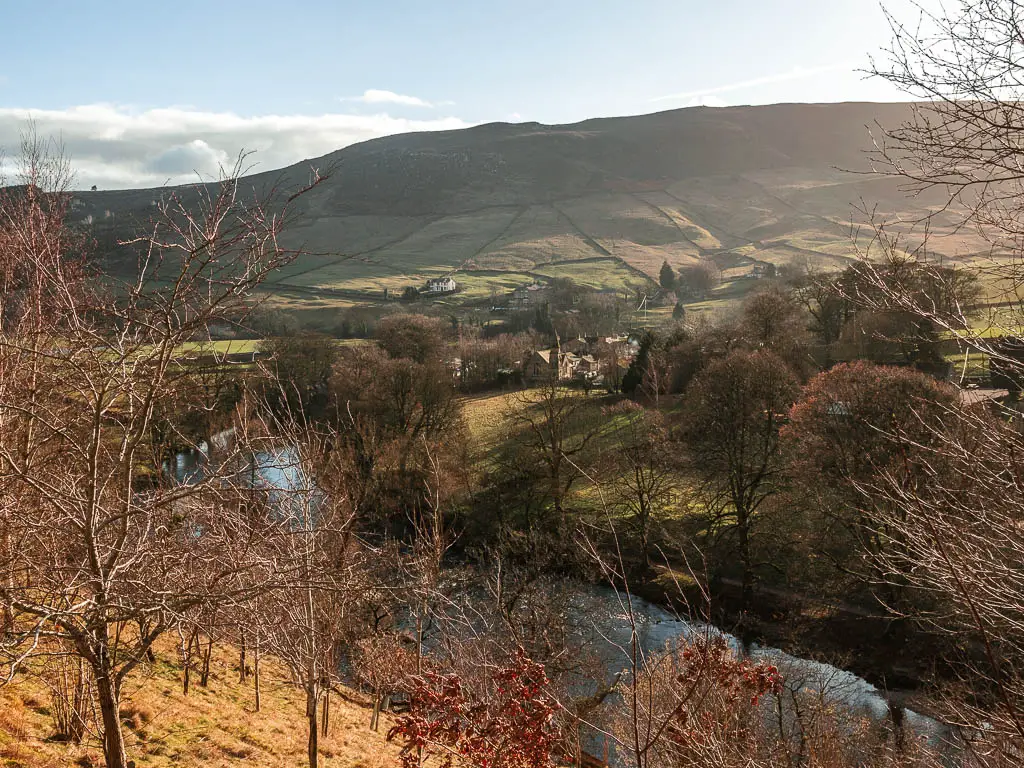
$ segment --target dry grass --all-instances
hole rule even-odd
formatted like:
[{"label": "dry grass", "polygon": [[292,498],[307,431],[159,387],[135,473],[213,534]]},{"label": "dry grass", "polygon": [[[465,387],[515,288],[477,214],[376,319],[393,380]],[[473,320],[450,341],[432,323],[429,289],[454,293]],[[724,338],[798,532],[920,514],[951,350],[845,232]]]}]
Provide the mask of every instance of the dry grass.
[{"label": "dry grass", "polygon": [[502,438],[505,417],[512,401],[509,394],[502,392],[462,397],[463,413],[475,447],[485,453],[495,449]]},{"label": "dry grass", "polygon": [[[264,666],[262,712],[254,713],[252,679],[246,685],[239,684],[234,650],[224,646],[215,655],[210,686],[204,689],[194,683],[187,698],[181,691],[181,669],[172,643],[159,648],[157,662],[131,679],[126,687],[123,715],[130,759],[140,768],[170,766],[182,767],[229,768],[242,765],[269,768],[304,765],[306,742],[303,694],[292,686],[284,669],[274,662]],[[102,765],[101,751],[95,740],[80,746],[55,741],[47,690],[37,679],[23,675],[0,691],[0,766],[26,768]],[[383,768],[397,765],[397,747],[386,742],[387,721],[376,734],[368,729],[370,711],[357,704],[358,694],[346,691],[351,700],[332,697],[330,734],[321,740],[321,765],[327,768]]]}]

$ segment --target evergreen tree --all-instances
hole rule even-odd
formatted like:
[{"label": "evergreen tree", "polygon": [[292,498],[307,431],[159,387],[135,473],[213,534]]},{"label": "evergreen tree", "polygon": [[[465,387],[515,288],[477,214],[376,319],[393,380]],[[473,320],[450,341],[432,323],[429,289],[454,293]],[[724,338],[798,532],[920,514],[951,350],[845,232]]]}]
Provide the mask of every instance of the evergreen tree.
[{"label": "evergreen tree", "polygon": [[651,348],[655,340],[654,334],[646,332],[640,342],[638,352],[623,377],[621,384],[621,389],[624,393],[633,395],[643,382],[644,374],[647,367]]},{"label": "evergreen tree", "polygon": [[676,284],[676,275],[673,269],[666,260],[662,266],[660,271],[659,282],[662,288],[668,291],[672,291]]},{"label": "evergreen tree", "polygon": [[686,312],[682,302],[677,302],[673,309],[672,316],[674,320],[679,321],[684,320]]}]

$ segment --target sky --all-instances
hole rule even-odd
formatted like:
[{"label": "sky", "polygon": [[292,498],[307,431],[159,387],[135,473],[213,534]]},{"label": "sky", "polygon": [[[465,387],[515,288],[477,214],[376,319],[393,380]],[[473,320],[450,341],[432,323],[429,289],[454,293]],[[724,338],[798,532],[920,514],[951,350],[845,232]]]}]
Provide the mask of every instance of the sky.
[{"label": "sky", "polygon": [[[76,187],[105,189],[160,185],[213,177],[242,150],[251,150],[258,170],[275,169],[377,136],[409,131],[454,129],[490,121],[566,123],[594,117],[636,114],[701,105],[714,107],[787,102],[894,101],[905,97],[886,83],[860,73],[892,37],[878,0],[402,0],[165,0],[50,0],[46,3],[0,0],[0,145],[8,156],[1,167],[9,178],[20,135],[31,119],[40,135],[58,137],[76,169]],[[917,17],[910,0],[885,0],[890,13],[912,22]]]}]

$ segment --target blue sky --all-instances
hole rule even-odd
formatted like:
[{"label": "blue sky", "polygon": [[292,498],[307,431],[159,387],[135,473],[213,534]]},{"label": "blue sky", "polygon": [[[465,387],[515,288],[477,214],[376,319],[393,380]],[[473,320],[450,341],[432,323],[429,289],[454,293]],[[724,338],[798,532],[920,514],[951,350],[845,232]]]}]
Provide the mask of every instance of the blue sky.
[{"label": "blue sky", "polygon": [[[182,181],[195,171],[209,175],[241,148],[256,149],[263,167],[277,167],[379,135],[403,131],[456,127],[497,120],[556,123],[704,104],[715,106],[800,101],[895,100],[901,96],[883,82],[866,80],[857,71],[890,39],[879,4],[873,0],[468,0],[270,3],[265,0],[78,1],[54,0],[46,4],[0,1],[3,46],[0,58],[0,144],[10,148],[29,114],[42,131],[61,135],[79,170],[79,185],[96,183],[105,188]],[[902,18],[913,18],[909,0],[890,0],[885,4]]]}]

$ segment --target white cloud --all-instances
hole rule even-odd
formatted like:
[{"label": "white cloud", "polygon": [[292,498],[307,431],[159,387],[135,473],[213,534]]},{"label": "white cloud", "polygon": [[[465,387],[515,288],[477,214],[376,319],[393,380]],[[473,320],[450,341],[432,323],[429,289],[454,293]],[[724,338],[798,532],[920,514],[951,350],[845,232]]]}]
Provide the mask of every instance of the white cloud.
[{"label": "white cloud", "polygon": [[187,143],[173,146],[162,152],[151,160],[147,165],[153,172],[172,177],[193,172],[197,169],[225,167],[229,160],[226,152],[212,147],[201,139],[196,139]]},{"label": "white cloud", "polygon": [[[719,86],[662,96],[652,99],[651,102],[668,101],[681,101],[690,102],[718,94],[789,81],[802,79],[831,72],[846,71],[852,70],[858,65],[854,62],[839,63],[810,68],[797,67],[789,71]],[[698,104],[713,105],[706,101],[699,101]]]},{"label": "white cloud", "polygon": [[[432,108],[434,104],[418,97],[396,93],[392,91],[376,89],[367,89],[362,96],[344,98],[343,101],[356,101],[368,104],[392,104],[417,107]],[[445,102],[442,104],[449,104],[452,102]]]},{"label": "white cloud", "polygon": [[230,164],[242,150],[252,151],[259,170],[271,170],[325,154],[354,143],[386,135],[415,131],[457,129],[471,125],[455,116],[418,120],[395,117],[387,114],[361,115],[338,114],[241,116],[231,113],[206,112],[185,108],[166,108],[137,111],[116,105],[94,104],[55,110],[0,108],[0,150],[6,150],[9,157],[17,152],[20,134],[31,119],[39,136],[58,138],[76,170],[76,186],[83,189],[95,184],[102,189],[154,186],[195,181],[197,172],[202,177],[216,177],[222,164]]}]

